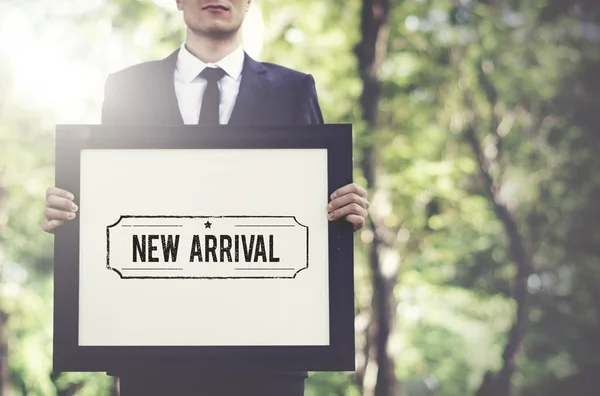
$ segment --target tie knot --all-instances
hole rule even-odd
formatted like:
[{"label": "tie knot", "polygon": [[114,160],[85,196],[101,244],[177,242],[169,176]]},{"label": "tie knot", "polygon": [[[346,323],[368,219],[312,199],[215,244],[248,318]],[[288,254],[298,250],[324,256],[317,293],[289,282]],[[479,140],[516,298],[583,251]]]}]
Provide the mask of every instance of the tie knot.
[{"label": "tie knot", "polygon": [[224,70],[220,68],[206,67],[200,74],[200,76],[209,82],[216,82],[218,81],[226,74]]}]

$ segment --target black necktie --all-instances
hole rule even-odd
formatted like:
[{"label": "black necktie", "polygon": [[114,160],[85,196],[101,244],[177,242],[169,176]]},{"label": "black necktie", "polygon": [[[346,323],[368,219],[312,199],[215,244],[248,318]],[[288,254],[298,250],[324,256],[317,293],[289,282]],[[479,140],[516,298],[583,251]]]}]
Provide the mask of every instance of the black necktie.
[{"label": "black necktie", "polygon": [[213,68],[207,67],[200,73],[200,77],[204,78],[207,82],[207,84],[202,101],[202,105],[199,120],[199,125],[219,125],[219,114],[220,94],[218,85],[218,81],[225,75],[225,71],[220,68]]}]

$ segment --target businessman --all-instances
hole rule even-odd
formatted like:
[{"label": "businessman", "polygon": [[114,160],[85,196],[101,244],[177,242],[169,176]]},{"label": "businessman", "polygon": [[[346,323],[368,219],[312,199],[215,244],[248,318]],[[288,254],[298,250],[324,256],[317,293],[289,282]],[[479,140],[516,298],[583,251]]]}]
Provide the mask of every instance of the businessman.
[{"label": "businessman", "polygon": [[[323,124],[313,76],[276,65],[258,62],[250,58],[241,47],[240,29],[252,0],[175,0],[187,27],[186,41],[175,51],[163,60],[142,63],[112,74],[107,78],[102,113],[102,124],[109,125],[209,125],[223,124],[249,126]],[[180,377],[165,373],[149,378],[142,373],[113,373],[122,377],[122,391],[138,395],[186,395],[192,387],[195,395],[258,396],[303,396],[306,372],[254,372],[250,373],[228,372],[212,372]],[[369,205],[365,189],[353,183],[335,190],[327,206],[329,221],[348,221],[357,231],[364,225]],[[78,210],[72,193],[56,187],[49,187],[46,194],[45,216],[47,221],[41,228],[51,234],[66,221],[74,219]]]}]

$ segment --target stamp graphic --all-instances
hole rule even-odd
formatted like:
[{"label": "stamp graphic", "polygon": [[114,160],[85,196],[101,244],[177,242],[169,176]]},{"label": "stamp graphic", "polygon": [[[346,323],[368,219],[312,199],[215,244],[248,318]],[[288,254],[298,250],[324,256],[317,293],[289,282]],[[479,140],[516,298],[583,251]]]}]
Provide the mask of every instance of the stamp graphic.
[{"label": "stamp graphic", "polygon": [[135,216],[123,215],[113,224],[107,226],[107,269],[113,271],[123,279],[258,279],[295,278],[298,273],[308,268],[309,240],[309,228],[298,222],[295,216]]}]

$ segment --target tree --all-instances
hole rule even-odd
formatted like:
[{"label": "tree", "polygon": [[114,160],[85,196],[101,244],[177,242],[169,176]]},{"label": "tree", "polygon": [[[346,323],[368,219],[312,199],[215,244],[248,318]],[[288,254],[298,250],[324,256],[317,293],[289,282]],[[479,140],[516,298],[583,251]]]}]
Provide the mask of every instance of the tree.
[{"label": "tree", "polygon": [[[399,387],[394,368],[394,358],[388,353],[388,342],[395,323],[396,302],[393,291],[397,281],[399,262],[392,271],[384,271],[382,267],[382,250],[395,248],[394,242],[389,240],[390,230],[386,229],[381,219],[374,217],[368,225],[373,236],[369,249],[369,261],[371,269],[372,287],[371,319],[367,332],[367,361],[363,371],[358,373],[363,387],[363,395],[384,396],[399,395]],[[367,128],[364,133],[371,133],[378,128],[378,108],[381,89],[378,74],[386,53],[388,32],[387,19],[391,5],[389,0],[364,0],[362,4],[361,21],[361,40],[355,48],[359,71],[363,84],[363,89],[359,101],[361,106],[363,120]],[[372,192],[377,190],[377,177],[380,172],[378,149],[373,143],[367,143],[362,150],[361,169],[367,183],[368,190]],[[368,375],[369,371],[376,373],[375,381],[370,381]]]}]

